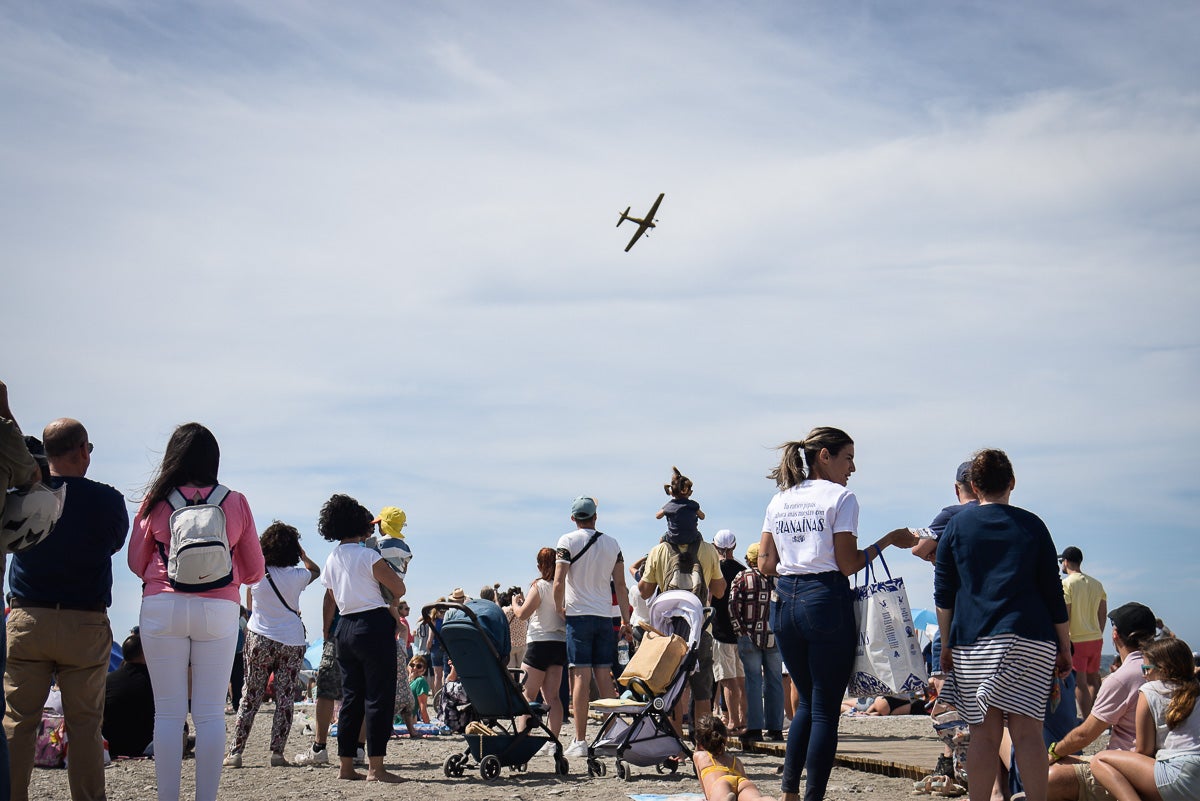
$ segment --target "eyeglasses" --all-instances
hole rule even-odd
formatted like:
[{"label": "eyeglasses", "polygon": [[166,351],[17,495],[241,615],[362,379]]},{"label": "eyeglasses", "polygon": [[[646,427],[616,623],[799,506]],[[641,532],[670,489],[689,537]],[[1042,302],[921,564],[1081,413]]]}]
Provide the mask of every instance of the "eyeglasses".
[{"label": "eyeglasses", "polygon": [[1141,667],[1142,674],[1145,675],[1154,670],[1157,669],[1157,666],[1149,664],[1143,664]]}]

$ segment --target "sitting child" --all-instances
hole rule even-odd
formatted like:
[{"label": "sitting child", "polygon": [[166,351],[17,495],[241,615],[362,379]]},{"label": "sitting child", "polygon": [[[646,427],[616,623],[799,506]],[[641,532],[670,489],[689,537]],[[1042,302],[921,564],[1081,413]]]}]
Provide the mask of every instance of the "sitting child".
[{"label": "sitting child", "polygon": [[695,729],[696,751],[692,755],[707,801],[750,801],[754,799],[774,800],[761,794],[753,781],[746,777],[744,767],[740,760],[727,754],[728,728],[718,717],[706,716],[699,720]]}]

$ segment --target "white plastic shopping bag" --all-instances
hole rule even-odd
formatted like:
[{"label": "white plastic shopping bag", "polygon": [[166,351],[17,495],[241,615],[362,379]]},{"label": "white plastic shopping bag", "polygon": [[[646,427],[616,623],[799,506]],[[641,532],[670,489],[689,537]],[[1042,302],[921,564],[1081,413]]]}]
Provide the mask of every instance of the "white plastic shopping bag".
[{"label": "white plastic shopping bag", "polygon": [[880,553],[877,558],[888,578],[880,582],[869,560],[865,568],[866,584],[855,589],[856,596],[854,604],[858,635],[856,654],[847,692],[848,696],[885,695],[910,697],[926,689],[928,679],[921,649],[909,606],[903,578],[892,577]]}]

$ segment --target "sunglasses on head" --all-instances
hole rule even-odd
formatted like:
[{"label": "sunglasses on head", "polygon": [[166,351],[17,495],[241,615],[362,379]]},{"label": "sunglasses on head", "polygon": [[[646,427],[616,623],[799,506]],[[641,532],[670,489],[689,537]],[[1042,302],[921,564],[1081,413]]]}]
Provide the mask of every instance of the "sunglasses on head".
[{"label": "sunglasses on head", "polygon": [[1144,676],[1151,671],[1156,669],[1156,666],[1151,664],[1141,664],[1141,670]]}]

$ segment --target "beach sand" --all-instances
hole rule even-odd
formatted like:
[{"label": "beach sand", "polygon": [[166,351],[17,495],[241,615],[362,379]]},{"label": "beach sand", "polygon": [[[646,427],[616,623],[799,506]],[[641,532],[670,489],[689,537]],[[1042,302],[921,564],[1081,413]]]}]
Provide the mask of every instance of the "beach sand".
[{"label": "beach sand", "polygon": [[[673,775],[658,775],[653,768],[633,768],[635,780],[628,782],[616,778],[611,758],[606,776],[589,779],[584,759],[570,759],[570,773],[564,777],[554,775],[552,758],[535,756],[525,774],[505,767],[497,780],[483,781],[476,767],[459,778],[445,778],[441,767],[446,756],[463,750],[464,740],[459,736],[445,736],[417,741],[397,739],[390,742],[385,765],[411,781],[396,786],[338,780],[336,766],[269,768],[268,744],[272,706],[265,704],[257,717],[240,769],[223,769],[219,798],[230,801],[286,801],[290,799],[342,799],[349,801],[384,799],[421,799],[425,801],[467,801],[471,799],[512,799],[516,801],[543,801],[574,798],[620,801],[635,793],[673,794],[702,792],[689,764]],[[864,738],[881,737],[880,759],[895,760],[889,750],[902,751],[905,740],[923,748],[934,742],[930,720],[922,715],[890,718],[843,718],[840,732],[861,744]],[[912,781],[843,768],[834,768],[826,798],[834,801],[887,801],[910,796]],[[120,760],[107,769],[107,795],[110,801],[144,801],[155,798],[154,763],[150,760]],[[778,795],[781,757],[773,754],[740,753],[750,775],[765,793]],[[35,769],[29,798],[51,800],[70,799],[65,770]],[[301,724],[293,728],[286,752],[289,759],[312,742]],[[194,798],[194,761],[188,758],[183,767],[183,799]],[[230,740],[234,717],[226,717]],[[592,723],[588,733],[594,733],[597,724]]]}]

